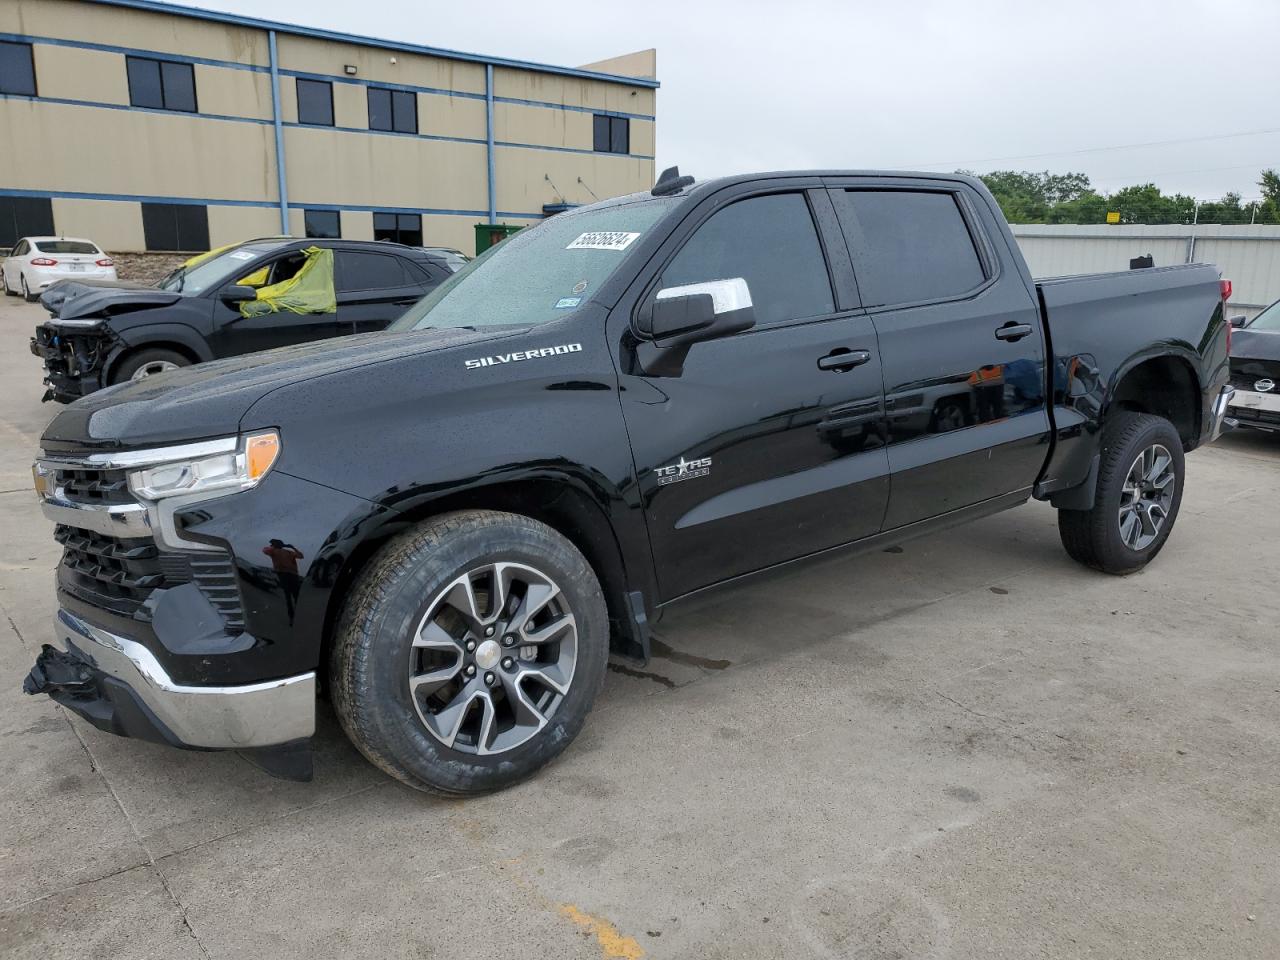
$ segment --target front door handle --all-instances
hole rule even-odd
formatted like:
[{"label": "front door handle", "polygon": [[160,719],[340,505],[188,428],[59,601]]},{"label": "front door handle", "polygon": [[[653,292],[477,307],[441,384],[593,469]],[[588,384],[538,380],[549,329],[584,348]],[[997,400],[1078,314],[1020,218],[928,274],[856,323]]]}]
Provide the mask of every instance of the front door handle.
[{"label": "front door handle", "polygon": [[996,338],[1005,341],[1015,342],[1031,334],[1033,329],[1030,324],[1010,322],[997,329],[994,334]]},{"label": "front door handle", "polygon": [[872,358],[869,350],[851,350],[847,348],[840,348],[818,359],[817,364],[819,369],[839,372],[851,369],[866,363]]}]

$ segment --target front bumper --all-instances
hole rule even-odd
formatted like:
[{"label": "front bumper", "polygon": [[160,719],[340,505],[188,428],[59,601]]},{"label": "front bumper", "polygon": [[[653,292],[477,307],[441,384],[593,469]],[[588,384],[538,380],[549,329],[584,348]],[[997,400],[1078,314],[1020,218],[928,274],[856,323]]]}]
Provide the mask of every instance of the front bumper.
[{"label": "front bumper", "polygon": [[192,686],[175,682],[146,646],[92,624],[61,608],[55,616],[54,645],[45,646],[23,687],[29,694],[45,693],[106,731],[190,749],[250,749],[286,745],[309,739],[315,731],[316,674],[312,671],[272,681],[232,686]]},{"label": "front bumper", "polygon": [[1230,403],[1230,417],[1242,425],[1266,431],[1275,432],[1280,431],[1280,393],[1264,392],[1237,389]]},{"label": "front bumper", "polygon": [[43,361],[45,372],[44,381],[49,387],[43,399],[69,402],[103,387],[102,372],[113,347],[112,339],[94,331],[80,331],[65,334],[45,324],[40,324],[29,342],[30,352]]}]

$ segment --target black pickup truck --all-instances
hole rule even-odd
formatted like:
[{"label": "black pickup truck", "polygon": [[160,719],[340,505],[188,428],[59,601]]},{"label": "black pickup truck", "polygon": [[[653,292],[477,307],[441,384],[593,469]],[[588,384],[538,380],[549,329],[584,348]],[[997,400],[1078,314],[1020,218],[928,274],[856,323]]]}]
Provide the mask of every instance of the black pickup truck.
[{"label": "black pickup truck", "polygon": [[62,545],[55,633],[26,682],[107,730],[184,747],[244,749],[277,775],[308,777],[317,689],[327,688],[345,731],[374,764],[415,787],[459,795],[503,788],[560,754],[579,731],[603,681],[608,654],[645,660],[650,627],[666,606],[697,592],[840,548],[877,548],[1040,498],[1056,505],[1067,553],[1110,574],[1139,570],[1166,544],[1183,496],[1184,454],[1219,435],[1231,393],[1221,279],[1213,266],[1193,265],[1034,282],[989,192],[966,176],[853,172],[774,173],[697,182],[669,170],[651,191],[562,213],[511,238],[460,270],[384,332],[215,361],[88,397],[61,411],[44,433],[36,486]]}]

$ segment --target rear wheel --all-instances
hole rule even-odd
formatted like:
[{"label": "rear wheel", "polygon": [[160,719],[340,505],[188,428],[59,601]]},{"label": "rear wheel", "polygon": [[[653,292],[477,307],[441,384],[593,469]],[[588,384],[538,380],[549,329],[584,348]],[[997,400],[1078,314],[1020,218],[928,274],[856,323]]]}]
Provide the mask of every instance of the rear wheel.
[{"label": "rear wheel", "polygon": [[171,350],[157,348],[143,350],[124,359],[112,374],[111,383],[116,384],[131,380],[138,381],[153,375],[189,365],[190,361],[184,356]]},{"label": "rear wheel", "polygon": [[579,732],[603,682],[608,650],[608,620],[600,585],[582,554],[556,531],[527,517],[490,511],[466,511],[431,519],[385,545],[352,589],[336,632],[330,661],[334,708],[348,736],[371,762],[414,788],[451,795],[477,794],[504,788],[525,778],[557,756]]},{"label": "rear wheel", "polygon": [[26,301],[27,302],[35,302],[38,298],[38,294],[34,294],[30,292],[25,276],[20,274],[20,280],[21,294]]},{"label": "rear wheel", "polygon": [[1185,467],[1181,439],[1171,422],[1157,416],[1126,411],[1113,416],[1105,429],[1094,506],[1089,510],[1059,510],[1060,537],[1070,557],[1086,565],[1111,574],[1127,574],[1143,568],[1162,549],[1176,520],[1182,494]]}]

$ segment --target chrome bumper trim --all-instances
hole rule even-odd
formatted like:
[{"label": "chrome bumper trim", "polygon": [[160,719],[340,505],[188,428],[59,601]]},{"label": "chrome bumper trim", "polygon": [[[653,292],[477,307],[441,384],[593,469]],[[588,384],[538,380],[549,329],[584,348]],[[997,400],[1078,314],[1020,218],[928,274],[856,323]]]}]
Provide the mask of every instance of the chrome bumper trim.
[{"label": "chrome bumper trim", "polygon": [[1235,421],[1229,421],[1228,410],[1232,399],[1236,391],[1234,387],[1228,385],[1221,388],[1220,392],[1214,403],[1212,411],[1213,415],[1212,429],[1209,442],[1215,441],[1222,433],[1225,426],[1229,429],[1235,426]]},{"label": "chrome bumper trim", "polygon": [[189,686],[175,683],[147,648],[133,640],[110,633],[60,609],[55,616],[55,646],[60,650],[80,656],[96,668],[128,685],[157,717],[185,745],[215,749],[237,749],[270,746],[310,737],[315,731],[316,676],[314,672],[262,683],[232,686]]},{"label": "chrome bumper trim", "polygon": [[145,507],[139,503],[106,505],[67,500],[56,493],[41,500],[41,510],[45,517],[55,523],[89,530],[96,533],[121,538],[136,538],[152,536],[152,530]]}]

